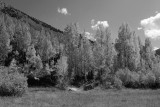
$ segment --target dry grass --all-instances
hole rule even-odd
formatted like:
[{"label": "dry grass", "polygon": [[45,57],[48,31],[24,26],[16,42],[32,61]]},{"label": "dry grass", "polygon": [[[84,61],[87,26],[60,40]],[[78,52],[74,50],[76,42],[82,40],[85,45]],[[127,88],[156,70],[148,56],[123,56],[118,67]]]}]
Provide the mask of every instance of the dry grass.
[{"label": "dry grass", "polygon": [[73,92],[63,91],[59,91],[53,88],[30,88],[28,93],[22,97],[0,97],[0,107],[160,107],[160,90],[134,90],[130,89],[116,90],[107,90],[103,91],[98,89],[90,90],[92,91],[78,92],[79,93]]}]

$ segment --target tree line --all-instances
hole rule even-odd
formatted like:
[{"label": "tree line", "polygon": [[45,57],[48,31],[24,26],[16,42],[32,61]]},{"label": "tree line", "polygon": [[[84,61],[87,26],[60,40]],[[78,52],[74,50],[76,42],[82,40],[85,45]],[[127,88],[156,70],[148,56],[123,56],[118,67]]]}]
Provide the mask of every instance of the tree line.
[{"label": "tree line", "polygon": [[[103,26],[99,26],[94,35],[94,40],[88,39],[85,32],[81,32],[77,24],[75,23],[68,25],[64,30],[63,34],[57,33],[48,29],[38,25],[31,21],[29,23],[17,20],[12,18],[7,15],[1,15],[0,36],[0,62],[1,66],[10,67],[14,61],[15,62],[19,73],[24,74],[24,76],[28,78],[28,81],[32,79],[34,80],[37,78],[41,83],[46,84],[55,85],[59,87],[64,88],[69,85],[74,85],[80,87],[89,84],[93,87],[98,86],[105,88],[117,87],[142,88],[158,88],[160,85],[160,71],[159,56],[154,53],[151,42],[149,38],[145,38],[145,43],[143,44],[139,36],[136,35],[135,31],[132,31],[128,24],[125,23],[120,26],[118,32],[118,37],[114,42],[109,28],[104,28]],[[33,81],[30,81],[29,84],[33,84]]]},{"label": "tree line", "polygon": [[136,35],[135,31],[132,31],[128,24],[124,23],[119,28],[118,34],[118,38],[113,42],[109,28],[104,28],[101,26],[96,30],[96,34],[94,35],[95,41],[85,38],[85,33],[79,34],[77,30],[78,29],[76,24],[72,24],[65,29],[66,36],[70,41],[67,42],[69,46],[66,48],[69,52],[68,61],[68,74],[69,79],[73,78],[72,82],[78,82],[82,80],[82,83],[86,83],[90,81],[98,82],[103,87],[110,87],[115,85],[128,87],[133,88],[155,88],[159,87],[159,69],[159,56],[154,53],[153,48],[150,39],[148,38],[145,39],[145,43],[143,44],[139,36]]}]

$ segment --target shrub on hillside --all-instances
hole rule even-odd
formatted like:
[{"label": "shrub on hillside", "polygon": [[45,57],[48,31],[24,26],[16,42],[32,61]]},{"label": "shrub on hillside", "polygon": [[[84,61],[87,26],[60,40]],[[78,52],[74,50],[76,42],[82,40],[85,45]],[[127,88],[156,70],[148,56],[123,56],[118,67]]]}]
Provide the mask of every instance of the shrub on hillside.
[{"label": "shrub on hillside", "polygon": [[2,67],[0,69],[0,96],[22,96],[27,90],[27,79],[23,76],[25,75],[20,74],[17,70],[16,72],[17,69]]}]

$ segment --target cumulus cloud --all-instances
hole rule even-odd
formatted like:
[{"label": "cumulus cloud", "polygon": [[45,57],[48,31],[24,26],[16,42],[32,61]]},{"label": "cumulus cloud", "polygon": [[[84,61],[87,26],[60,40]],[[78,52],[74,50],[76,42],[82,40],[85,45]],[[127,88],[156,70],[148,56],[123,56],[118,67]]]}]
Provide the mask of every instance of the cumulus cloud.
[{"label": "cumulus cloud", "polygon": [[144,34],[148,37],[154,39],[156,39],[160,37],[160,13],[158,13],[154,16],[152,16],[148,18],[141,20],[141,22],[140,23],[144,31]]},{"label": "cumulus cloud", "polygon": [[91,40],[93,41],[97,40],[93,37],[93,34],[88,32],[85,32],[85,36],[86,38]]},{"label": "cumulus cloud", "polygon": [[97,21],[96,25],[95,22],[95,20],[93,18],[91,21],[91,28],[94,30],[100,29],[100,27],[106,28],[109,27],[108,21]]},{"label": "cumulus cloud", "polygon": [[138,27],[137,30],[142,30],[142,27]]},{"label": "cumulus cloud", "polygon": [[58,13],[60,13],[66,15],[71,15],[70,12],[69,14],[67,8],[59,8],[57,9]]},{"label": "cumulus cloud", "polygon": [[157,47],[154,47],[153,49],[154,51],[160,48]]}]

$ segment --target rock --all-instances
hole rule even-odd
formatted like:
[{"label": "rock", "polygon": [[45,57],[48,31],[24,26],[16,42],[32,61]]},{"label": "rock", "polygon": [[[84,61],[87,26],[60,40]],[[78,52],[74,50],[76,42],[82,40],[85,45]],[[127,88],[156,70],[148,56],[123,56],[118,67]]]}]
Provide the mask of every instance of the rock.
[{"label": "rock", "polygon": [[77,88],[73,87],[68,87],[67,90],[70,91],[80,92],[81,90]]},{"label": "rock", "polygon": [[90,90],[94,88],[92,84],[88,84],[90,85],[85,85],[83,89],[86,91]]}]

